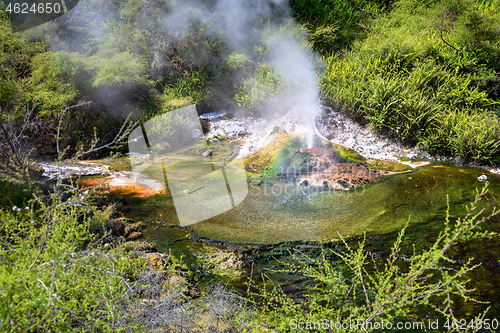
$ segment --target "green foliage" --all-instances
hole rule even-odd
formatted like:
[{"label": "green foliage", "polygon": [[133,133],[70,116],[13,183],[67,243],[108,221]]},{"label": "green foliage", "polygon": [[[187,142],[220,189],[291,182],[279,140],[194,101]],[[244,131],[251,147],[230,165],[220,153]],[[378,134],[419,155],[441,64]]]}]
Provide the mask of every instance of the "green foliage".
[{"label": "green foliage", "polygon": [[244,107],[251,110],[258,110],[264,105],[262,104],[287,89],[286,85],[282,81],[278,74],[270,66],[263,64],[258,66],[257,66],[253,77],[248,78],[243,80],[243,85],[239,89],[238,93],[235,95],[235,99],[239,107]]},{"label": "green foliage", "polygon": [[500,125],[497,114],[474,110],[469,111],[458,111],[447,114],[441,119],[441,127],[438,132],[440,137],[447,138],[449,148],[454,155],[470,157],[477,160],[498,161],[500,148]]},{"label": "green foliage", "polygon": [[[287,268],[284,272],[303,275],[311,280],[308,290],[304,295],[306,301],[297,302],[269,280],[259,288],[259,292],[250,294],[254,303],[260,305],[256,323],[266,323],[281,332],[294,331],[294,323],[307,321],[320,323],[326,318],[330,323],[367,321],[376,322],[393,322],[398,319],[418,318],[430,312],[421,312],[425,309],[444,318],[453,319],[453,303],[459,297],[471,302],[476,301],[468,295],[471,291],[467,274],[477,267],[469,260],[460,265],[450,258],[449,249],[461,242],[495,236],[492,232],[481,231],[478,226],[496,213],[487,216],[483,215],[484,210],[476,211],[478,201],[486,192],[486,186],[477,196],[475,201],[469,206],[468,214],[452,223],[447,215],[444,227],[431,247],[419,253],[403,253],[402,246],[405,228],[400,233],[392,248],[389,256],[382,259],[376,259],[365,250],[365,240],[361,241],[355,249],[344,241],[345,251],[333,251],[324,249],[318,257],[311,257],[304,254],[292,254],[295,260],[283,263]],[[352,328],[348,329],[335,328],[335,332],[353,332]],[[368,326],[366,332],[379,331]],[[475,318],[484,318],[484,314],[480,314]],[[360,326],[357,330],[365,332]]]},{"label": "green foliage", "polygon": [[44,51],[44,44],[34,41],[29,42],[18,38],[12,32],[11,28],[4,19],[0,18],[0,108],[1,110],[0,117],[4,118],[11,118],[17,115],[24,106],[21,100],[25,97],[24,93],[25,89],[25,79],[29,76],[32,64],[32,57],[37,54]]},{"label": "green foliage", "polygon": [[57,192],[49,204],[38,198],[25,208],[3,208],[0,212],[0,240],[2,244],[0,255],[1,262],[0,267],[0,308],[0,327],[3,332],[36,331],[92,331],[96,329],[103,331],[112,331],[121,315],[120,304],[128,287],[127,279],[140,269],[142,264],[123,253],[119,249],[106,251],[93,245],[95,240],[89,229],[92,219],[92,207],[87,204],[89,196],[75,191],[66,201],[59,201]]},{"label": "green foliage", "polygon": [[114,54],[106,58],[103,56],[97,56],[97,59],[90,58],[90,61],[96,63],[93,66],[95,71],[95,75],[92,79],[92,87],[98,89],[109,87],[118,87],[126,85],[130,85],[130,86],[146,84],[143,73],[144,73],[144,64],[140,59],[136,59],[130,52],[123,52],[118,54]]},{"label": "green foliage", "polygon": [[[431,6],[422,5],[414,1],[401,1],[395,4],[396,9],[384,18],[372,22],[371,31],[366,40],[357,42],[351,51],[342,56],[325,57],[328,67],[323,79],[323,90],[328,101],[341,106],[358,117],[365,118],[379,131],[388,133],[404,140],[422,144],[433,153],[446,153],[472,159],[494,162],[500,161],[498,126],[498,114],[499,100],[497,91],[500,81],[498,61],[491,60],[500,53],[500,35],[496,30],[493,18],[498,17],[498,12],[479,10],[467,1],[457,0]],[[491,126],[482,126],[485,122]]]},{"label": "green foliage", "polygon": [[88,68],[83,57],[79,53],[65,52],[46,52],[38,55],[33,58],[33,69],[29,84],[31,101],[40,105],[39,112],[42,116],[57,115],[62,111],[63,107],[75,102],[81,90],[88,88],[89,82]]},{"label": "green foliage", "polygon": [[308,1],[310,0],[294,0],[290,2],[293,15],[298,22],[306,27],[309,33],[309,40],[311,45],[314,50],[323,54],[327,54],[333,51],[340,51],[349,46],[357,38],[363,36],[363,25],[369,17],[373,17],[393,1],[372,1],[368,0],[354,1],[330,0]]}]

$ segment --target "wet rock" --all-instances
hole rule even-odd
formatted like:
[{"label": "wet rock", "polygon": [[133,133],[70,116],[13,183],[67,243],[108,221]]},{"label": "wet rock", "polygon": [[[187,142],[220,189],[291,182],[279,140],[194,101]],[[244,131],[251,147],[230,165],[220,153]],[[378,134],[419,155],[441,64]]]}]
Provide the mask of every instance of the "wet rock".
[{"label": "wet rock", "polygon": [[247,134],[247,128],[246,124],[242,121],[232,120],[212,120],[210,125],[211,130],[207,137],[212,138],[236,138],[241,137]]},{"label": "wet rock", "polygon": [[339,145],[332,142],[331,145],[331,150],[335,152],[341,159],[353,162],[362,162],[366,160],[367,159],[357,153],[357,152],[350,148]]},{"label": "wet rock", "polygon": [[312,166],[311,161],[311,157],[312,155],[308,152],[302,152],[300,149],[299,151],[294,157],[290,165],[287,169],[287,174],[291,176],[299,175],[300,174],[304,174],[310,171]]},{"label": "wet rock", "polygon": [[410,155],[409,153],[406,157],[411,160],[415,160],[417,157],[417,155],[412,153]]},{"label": "wet rock", "polygon": [[105,175],[109,174],[108,167],[99,165],[86,164],[82,163],[62,163],[59,165],[48,163],[37,163],[36,168],[41,172],[43,177],[46,177],[52,180],[61,179],[68,179],[74,177],[90,176],[101,175]]},{"label": "wet rock", "polygon": [[478,177],[478,181],[482,182],[487,181],[490,179],[485,175],[484,174]]},{"label": "wet rock", "polygon": [[270,144],[247,157],[244,161],[247,171],[254,173],[259,173],[264,171],[270,175],[279,171],[283,171],[283,162],[287,159],[291,158],[290,152],[294,151],[303,146],[302,139],[296,136],[289,135],[282,133],[278,133]]},{"label": "wet rock", "polygon": [[202,128],[203,133],[206,134],[210,131],[211,124],[209,120],[207,119],[200,119],[200,121]]}]

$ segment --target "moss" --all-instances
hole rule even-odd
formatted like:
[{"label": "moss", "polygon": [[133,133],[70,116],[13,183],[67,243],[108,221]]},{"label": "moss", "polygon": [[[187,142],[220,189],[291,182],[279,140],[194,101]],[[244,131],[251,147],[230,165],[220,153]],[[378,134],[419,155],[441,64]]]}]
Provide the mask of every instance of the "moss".
[{"label": "moss", "polygon": [[408,171],[412,169],[410,166],[393,161],[385,161],[374,159],[369,159],[362,163],[369,167],[375,168],[377,170],[382,170],[390,172],[399,172]]},{"label": "moss", "polygon": [[360,155],[350,148],[345,147],[335,143],[329,142],[330,143],[324,146],[337,154],[341,160],[349,161],[354,162],[363,162],[367,159]]},{"label": "moss", "polygon": [[254,173],[262,173],[267,176],[278,173],[282,170],[284,166],[288,166],[292,161],[292,154],[304,145],[304,138],[284,133],[279,133],[270,144],[244,160],[247,171]]}]

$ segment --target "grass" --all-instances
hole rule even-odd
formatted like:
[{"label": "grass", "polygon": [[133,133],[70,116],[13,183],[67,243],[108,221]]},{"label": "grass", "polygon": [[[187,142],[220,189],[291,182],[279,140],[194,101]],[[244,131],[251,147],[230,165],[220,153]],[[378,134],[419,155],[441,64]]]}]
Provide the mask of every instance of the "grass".
[{"label": "grass", "polygon": [[[448,1],[428,7],[413,1],[399,1],[392,12],[372,23],[368,37],[355,43],[352,50],[342,55],[332,55],[324,57],[328,67],[322,79],[322,88],[327,102],[337,106],[356,117],[366,120],[377,130],[414,144],[421,144],[433,154],[450,154],[472,160],[495,163],[500,161],[500,148],[499,123],[500,101],[493,92],[500,82],[497,62],[492,62],[486,50],[498,53],[500,49],[500,34],[489,34],[494,24],[489,20],[499,14],[477,9],[466,1]],[[404,19],[412,15],[412,20]]]}]

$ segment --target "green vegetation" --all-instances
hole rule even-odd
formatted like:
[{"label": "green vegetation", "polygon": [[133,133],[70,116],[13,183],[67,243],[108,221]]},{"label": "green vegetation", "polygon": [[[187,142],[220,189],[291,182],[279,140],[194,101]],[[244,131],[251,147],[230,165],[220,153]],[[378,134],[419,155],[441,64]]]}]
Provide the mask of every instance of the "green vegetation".
[{"label": "green vegetation", "polygon": [[101,246],[96,247],[89,244],[94,236],[88,232],[92,219],[87,212],[86,198],[75,195],[66,202],[52,202],[49,207],[41,201],[36,201],[37,209],[29,206],[17,209],[14,205],[11,210],[1,209],[1,232],[2,249],[0,255],[2,259],[1,272],[1,315],[0,326],[2,330],[7,332],[44,330],[53,331],[69,330],[73,327],[83,330],[93,327],[100,329],[109,330],[120,315],[120,310],[117,302],[127,290],[127,274],[133,276],[140,270],[141,264],[130,259],[130,256],[115,250],[104,251]]},{"label": "green vegetation", "polygon": [[[264,276],[258,288],[259,292],[249,292],[251,302],[259,311],[254,320],[268,324],[282,332],[293,332],[298,328],[306,329],[330,329],[336,332],[368,332],[393,331],[375,326],[383,322],[395,325],[397,321],[429,324],[424,318],[436,318],[436,314],[440,317],[443,326],[447,319],[450,324],[456,318],[454,306],[460,298],[470,302],[478,302],[482,301],[470,297],[471,288],[467,274],[478,267],[470,260],[458,265],[449,253],[459,243],[492,237],[494,233],[482,230],[478,226],[494,214],[487,216],[483,215],[484,209],[476,212],[478,201],[487,192],[485,187],[469,207],[468,213],[462,218],[452,220],[447,214],[444,230],[440,232],[432,246],[420,252],[406,253],[402,249],[405,227],[400,232],[387,258],[378,258],[365,249],[366,239],[361,240],[355,248],[344,241],[345,250],[336,250],[324,249],[318,256],[312,257],[304,253],[292,253],[293,262],[289,260],[282,263],[286,267],[282,272],[290,274],[300,274],[310,279],[305,287],[306,292],[300,296],[286,294],[283,289]],[[371,322],[372,326],[335,326],[335,323],[350,323],[357,324]],[[484,313],[469,319],[482,320]],[[461,331],[458,327],[450,328],[449,332]],[[468,327],[466,331],[477,332],[475,328]],[[494,332],[494,329],[483,326],[488,331]],[[414,332],[420,331],[414,324]]]},{"label": "green vegetation", "polygon": [[[88,193],[78,190],[55,191],[50,197],[36,198],[25,207],[5,207],[0,210],[0,331],[6,332],[142,332],[157,329],[172,332],[193,332],[200,328],[220,332],[229,326],[234,326],[231,318],[244,312],[239,297],[222,286],[213,284],[200,294],[194,273],[179,259],[172,255],[148,254],[138,247],[126,246],[116,233],[123,219],[112,218],[114,211],[113,206],[97,207]],[[62,196],[66,197],[64,201],[59,200]]]},{"label": "green vegetation", "polygon": [[401,1],[394,4],[394,8],[389,14],[370,21],[366,38],[354,42],[350,51],[325,57],[328,67],[323,79],[323,88],[327,101],[338,106],[354,116],[365,119],[378,130],[403,140],[422,145],[432,153],[447,154],[493,163],[498,162],[500,158],[499,96],[497,91],[500,83],[498,61],[500,53],[500,36],[497,25],[500,13],[498,3],[476,5],[470,1],[444,1],[434,4],[411,1]]},{"label": "green vegetation", "polygon": [[[2,121],[10,123],[22,117],[27,109],[33,109],[32,116],[48,126],[38,126],[36,133],[44,138],[37,148],[47,152],[54,139],[54,129],[59,113],[65,107],[89,100],[93,103],[73,109],[62,130],[63,144],[74,148],[89,145],[95,126],[97,135],[104,142],[115,133],[127,115],[132,113],[132,120],[143,120],[195,102],[201,112],[236,106],[255,113],[273,103],[281,103],[278,97],[285,96],[289,88],[265,59],[276,36],[265,30],[247,49],[234,51],[226,37],[214,31],[213,23],[200,21],[194,14],[183,33],[169,32],[161,22],[168,22],[169,7],[166,3],[139,1],[104,4],[96,0],[86,0],[77,14],[72,13],[40,28],[17,36],[11,33],[5,17],[1,19],[1,66],[0,102]],[[327,67],[320,80],[324,102],[371,124],[379,131],[413,144],[420,144],[433,154],[447,154],[487,163],[498,163],[500,145],[498,119],[499,107],[500,37],[498,23],[500,16],[498,0],[479,1],[463,0],[421,1],[413,0],[391,1],[317,1],[295,0],[291,2],[292,15],[302,27],[285,24],[277,31],[291,38],[298,38],[307,31],[309,45],[322,54]]]},{"label": "green vegetation", "polygon": [[[290,89],[266,58],[275,36],[264,29],[247,49],[233,51],[230,40],[213,30],[213,23],[191,18],[182,34],[169,26],[170,2],[142,0],[105,1],[81,0],[77,15],[74,11],[39,28],[14,35],[6,15],[0,13],[0,231],[0,331],[12,332],[73,331],[106,332],[157,330],[196,332],[234,330],[259,332],[268,328],[283,331],[291,330],[290,319],[332,320],[367,319],[388,321],[411,316],[416,321],[433,312],[450,319],[458,298],[470,301],[467,275],[476,267],[469,261],[457,266],[448,255],[456,244],[494,235],[476,228],[487,217],[474,211],[479,197],[472,205],[467,216],[453,221],[446,217],[445,226],[432,247],[405,254],[400,250],[405,237],[403,229],[388,258],[370,260],[364,240],[356,247],[346,245],[346,251],[324,252],[318,257],[297,255],[294,259],[303,265],[290,264],[285,273],[299,273],[308,278],[306,292],[295,298],[270,282],[249,291],[246,308],[239,296],[217,287],[199,293],[196,277],[209,274],[205,270],[189,271],[183,261],[172,256],[151,256],[123,245],[121,236],[114,233],[119,214],[112,206],[98,204],[89,194],[68,184],[45,184],[29,158],[31,153],[56,156],[56,140],[71,156],[91,149],[91,158],[127,148],[115,145],[93,151],[94,147],[112,143],[127,119],[140,122],[193,103],[202,112],[235,107],[254,115],[280,99]],[[294,38],[307,34],[306,44],[322,55],[326,68],[319,83],[324,103],[372,126],[375,130],[414,145],[421,145],[431,153],[451,155],[471,161],[493,164],[500,162],[500,0],[359,0],[290,0],[292,15],[301,26],[283,25],[281,31]],[[291,163],[289,152],[300,146],[300,139],[279,133],[277,142],[285,146],[277,155],[262,149],[252,162],[252,171],[269,174],[282,164]],[[329,146],[343,158],[374,166],[379,166],[343,147]],[[305,154],[296,162],[299,169],[309,156]],[[167,133],[160,124],[153,129],[159,133]]]}]

